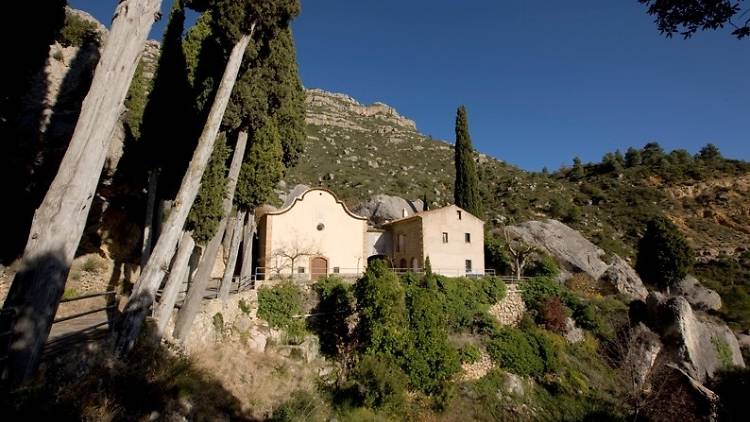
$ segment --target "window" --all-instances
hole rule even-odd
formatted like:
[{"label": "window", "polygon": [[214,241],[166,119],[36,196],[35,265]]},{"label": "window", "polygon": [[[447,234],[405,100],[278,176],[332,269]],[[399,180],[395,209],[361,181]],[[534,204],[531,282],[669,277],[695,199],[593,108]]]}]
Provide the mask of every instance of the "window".
[{"label": "window", "polygon": [[340,267],[334,267],[333,269],[333,273],[335,274],[339,274],[340,272]]},{"label": "window", "polygon": [[465,243],[471,243],[471,234],[469,233],[465,233]]},{"label": "window", "polygon": [[472,271],[472,261],[470,260],[466,260],[465,263],[465,272],[467,273],[471,273]]},{"label": "window", "polygon": [[442,235],[442,242],[444,243],[448,243],[448,234],[447,232],[443,232]]},{"label": "window", "polygon": [[316,228],[317,228],[318,231],[321,231],[325,229],[325,225],[323,223],[319,223]]},{"label": "window", "polygon": [[404,234],[399,234],[397,240],[396,248],[396,252],[400,252],[404,251],[405,247],[406,235]]},{"label": "window", "polygon": [[460,211],[457,211],[457,215],[459,220],[463,219],[462,218],[462,211],[458,210]]},{"label": "window", "polygon": [[304,274],[305,272],[305,267],[300,266],[299,268],[298,266],[298,273],[300,274]]}]

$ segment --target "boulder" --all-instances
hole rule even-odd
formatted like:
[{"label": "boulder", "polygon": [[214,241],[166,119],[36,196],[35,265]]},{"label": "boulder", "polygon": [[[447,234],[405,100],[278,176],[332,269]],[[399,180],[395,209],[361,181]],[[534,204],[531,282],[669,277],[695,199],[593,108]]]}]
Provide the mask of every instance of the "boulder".
[{"label": "boulder", "polygon": [[641,279],[632,267],[623,259],[615,255],[612,263],[599,280],[619,293],[627,296],[632,299],[645,300],[648,294],[648,292]]},{"label": "boulder", "polygon": [[502,389],[505,394],[509,394],[518,397],[522,397],[525,393],[526,387],[526,383],[523,378],[515,374],[509,373],[505,373],[502,384]]},{"label": "boulder", "polygon": [[672,289],[674,294],[684,296],[692,306],[706,310],[711,310],[716,311],[720,309],[722,304],[721,298],[718,293],[703,286],[697,278],[689,274]]},{"label": "boulder", "polygon": [[598,280],[610,266],[600,258],[605,255],[604,251],[583,237],[579,232],[556,220],[549,219],[544,221],[529,221],[513,226],[508,226],[508,232],[520,238],[527,244],[532,245],[554,257],[560,264],[566,279],[572,274],[578,272],[584,272],[593,278]]},{"label": "boulder", "polygon": [[612,287],[615,291],[633,299],[643,300],[647,296],[647,291],[642,281],[633,268],[623,259],[615,255],[611,264],[606,263],[602,258],[605,252],[585,238],[579,232],[556,220],[550,219],[543,221],[530,221],[508,227],[509,232],[555,258],[561,266],[561,279],[568,279],[575,273],[583,272],[593,278]]},{"label": "boulder", "polygon": [[582,329],[577,327],[573,319],[569,317],[567,317],[566,322],[564,337],[568,343],[573,344],[578,343],[584,340],[584,333]]},{"label": "boulder", "polygon": [[400,197],[381,194],[372,197],[368,200],[360,204],[354,212],[367,218],[375,224],[382,224],[386,222],[398,219],[403,218],[405,210],[408,217],[423,210],[423,205],[421,201],[410,201]]},{"label": "boulder", "polygon": [[694,312],[689,302],[683,296],[678,296],[667,299],[663,296],[652,292],[647,299],[650,327],[662,336],[662,340],[669,351],[673,362],[683,369],[692,377],[702,383],[713,377],[717,370],[730,366],[745,367],[737,337],[725,324],[714,321],[701,314]]}]

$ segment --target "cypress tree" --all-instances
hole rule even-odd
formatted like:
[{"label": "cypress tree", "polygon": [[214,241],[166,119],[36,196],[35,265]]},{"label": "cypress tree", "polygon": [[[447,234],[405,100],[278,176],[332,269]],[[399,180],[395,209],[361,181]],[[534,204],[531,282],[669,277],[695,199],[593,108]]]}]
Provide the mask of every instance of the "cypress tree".
[{"label": "cypress tree", "polygon": [[190,160],[198,138],[198,128],[195,122],[200,122],[191,106],[190,93],[185,55],[182,46],[182,36],[184,28],[185,12],[182,0],[178,0],[174,2],[169,21],[163,37],[161,53],[153,82],[153,88],[145,108],[141,128],[142,139],[141,152],[146,166],[153,169],[160,168],[161,172],[159,183],[159,198],[172,200],[177,192]]},{"label": "cypress tree", "polygon": [[226,137],[221,133],[216,141],[211,158],[201,180],[201,187],[189,214],[186,223],[187,229],[192,231],[192,235],[197,243],[205,244],[214,234],[223,216],[223,202],[226,190],[227,160],[231,152],[226,143]]},{"label": "cypress tree", "polygon": [[476,216],[482,217],[482,206],[479,194],[478,178],[474,158],[474,152],[469,132],[467,113],[464,106],[460,106],[457,111],[456,123],[455,164],[456,171],[454,193],[454,201],[456,205],[466,210]]},{"label": "cypress tree", "polygon": [[271,201],[275,198],[274,189],[284,170],[282,161],[283,153],[279,131],[274,119],[268,119],[266,124],[255,133],[254,139],[241,170],[235,197],[235,202],[240,209],[252,210],[265,203]]}]

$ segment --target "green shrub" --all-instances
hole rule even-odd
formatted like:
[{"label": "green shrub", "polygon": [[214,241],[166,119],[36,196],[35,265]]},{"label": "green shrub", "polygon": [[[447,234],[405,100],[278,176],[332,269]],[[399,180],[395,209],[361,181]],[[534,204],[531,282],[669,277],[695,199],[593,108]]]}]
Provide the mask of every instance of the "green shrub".
[{"label": "green shrub", "polygon": [[459,349],[459,356],[461,363],[467,363],[469,364],[477,362],[481,357],[481,353],[480,349],[476,346],[468,344]]},{"label": "green shrub", "polygon": [[438,277],[436,279],[438,289],[443,298],[443,311],[446,316],[448,326],[454,329],[468,328],[492,305],[504,298],[506,291],[506,287],[503,281],[494,277],[485,277],[477,279]]},{"label": "green shrub", "polygon": [[694,255],[686,240],[672,222],[662,216],[653,219],[647,224],[646,231],[638,244],[637,258],[635,267],[639,274],[645,281],[663,288],[668,287],[682,280],[693,265]]},{"label": "green shrub", "polygon": [[72,299],[78,297],[80,294],[76,289],[72,288],[65,288],[62,298],[63,299]]},{"label": "green shrub", "polygon": [[94,23],[72,14],[67,14],[65,20],[64,26],[60,31],[57,38],[60,43],[64,46],[74,46],[79,47],[88,42],[100,43],[100,38],[97,27]]},{"label": "green shrub", "polygon": [[318,281],[315,285],[315,289],[319,295],[320,301],[318,305],[314,310],[314,314],[320,314],[310,322],[310,328],[314,330],[320,340],[321,352],[328,356],[338,356],[342,348],[351,341],[347,319],[351,316],[354,310],[354,300],[352,287],[336,276],[329,276]]},{"label": "green shrub", "polygon": [[213,315],[212,319],[212,323],[214,327],[214,328],[217,332],[222,333],[223,331],[224,325],[224,321],[223,316],[221,313],[217,313]]},{"label": "green shrub", "polygon": [[487,343],[487,350],[490,356],[500,367],[508,370],[516,374],[526,376],[541,376],[545,371],[544,362],[539,354],[539,349],[537,345],[529,336],[517,329],[505,327],[499,330]]},{"label": "green shrub", "polygon": [[536,259],[535,259],[526,271],[526,274],[531,277],[544,277],[552,279],[557,278],[560,273],[560,268],[554,258],[547,254],[543,254]]},{"label": "green shrub", "polygon": [[303,295],[299,288],[290,282],[284,282],[273,287],[262,287],[258,292],[258,310],[257,315],[269,323],[272,328],[281,329],[287,329],[294,323],[294,317],[303,313]]},{"label": "green shrub", "polygon": [[103,267],[103,263],[98,259],[94,257],[89,257],[82,263],[81,267],[81,271],[91,273],[95,273],[99,271]]},{"label": "green shrub", "polygon": [[572,311],[572,317],[579,326],[586,329],[595,329],[597,326],[597,319],[594,310],[589,303],[578,297],[563,286],[555,281],[542,277],[537,277],[520,284],[522,297],[528,308],[534,312],[539,323],[545,323],[541,318],[543,310],[543,304],[546,299],[552,297],[558,297],[566,307]]},{"label": "green shrub", "polygon": [[408,377],[395,363],[386,358],[366,354],[353,373],[353,379],[363,405],[372,408],[383,408],[392,411],[396,411],[404,405],[404,395],[408,382]]}]

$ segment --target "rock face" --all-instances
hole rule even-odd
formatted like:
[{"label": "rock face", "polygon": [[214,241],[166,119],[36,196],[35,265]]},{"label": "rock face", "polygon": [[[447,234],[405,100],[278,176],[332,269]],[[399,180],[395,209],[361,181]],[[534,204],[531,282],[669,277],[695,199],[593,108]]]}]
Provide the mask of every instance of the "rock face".
[{"label": "rock face", "polygon": [[694,312],[689,302],[683,297],[679,296],[667,299],[663,295],[651,293],[647,299],[647,304],[651,328],[662,335],[663,340],[674,361],[692,377],[702,383],[711,378],[721,368],[731,366],[745,367],[738,341],[733,332],[724,324],[713,321],[699,313]]},{"label": "rock face", "polygon": [[638,275],[624,260],[616,256],[611,265],[603,261],[604,251],[582,236],[579,232],[556,220],[550,219],[543,221],[530,221],[508,227],[509,232],[520,238],[525,242],[536,247],[554,257],[561,266],[561,278],[568,279],[573,273],[584,272],[594,279],[612,286],[618,292],[631,298],[643,300],[647,296],[647,291]]},{"label": "rock face", "polygon": [[366,217],[375,224],[381,224],[387,221],[399,219],[403,217],[404,211],[410,216],[423,210],[423,206],[422,201],[411,201],[398,197],[381,194],[375,196],[364,202],[353,212]]},{"label": "rock face", "polygon": [[508,284],[507,289],[506,296],[500,301],[491,307],[488,312],[498,320],[501,325],[508,326],[517,326],[526,311],[526,307],[517,285],[513,284]]},{"label": "rock face", "polygon": [[400,128],[416,132],[416,125],[414,121],[403,117],[392,107],[379,102],[369,105],[362,105],[353,98],[345,94],[333,93],[318,89],[311,89],[306,91],[306,103],[308,111],[305,123],[316,125],[324,125],[341,127],[361,131],[367,131],[367,129],[358,125],[350,120],[340,118],[341,114],[352,114],[364,117],[374,117],[386,124],[394,125]]},{"label": "rock face", "polygon": [[612,263],[602,276],[599,281],[607,284],[618,292],[626,295],[634,299],[644,300],[647,296],[648,292],[635,270],[623,259],[615,255]]},{"label": "rock face", "polygon": [[572,318],[568,317],[565,322],[565,328],[564,337],[568,343],[573,344],[578,343],[584,340],[584,334],[583,330],[575,325],[575,322]]},{"label": "rock face", "polygon": [[664,347],[658,335],[652,331],[643,323],[639,323],[632,331],[630,340],[628,346],[626,361],[632,369],[634,378],[638,384],[639,388],[645,384],[649,376],[659,354]]},{"label": "rock face", "polygon": [[673,289],[673,293],[679,295],[684,296],[692,306],[706,310],[711,310],[715,311],[720,309],[722,305],[721,296],[716,292],[703,286],[698,279],[691,275],[688,275],[678,284]]}]

